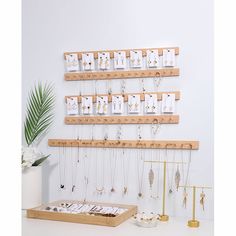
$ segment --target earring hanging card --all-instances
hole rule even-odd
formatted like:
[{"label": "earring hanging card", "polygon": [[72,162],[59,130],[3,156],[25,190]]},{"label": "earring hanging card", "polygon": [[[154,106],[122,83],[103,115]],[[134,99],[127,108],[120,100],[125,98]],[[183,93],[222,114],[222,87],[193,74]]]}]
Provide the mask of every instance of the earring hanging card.
[{"label": "earring hanging card", "polygon": [[160,67],[160,58],[158,52],[158,50],[147,50],[147,58],[146,56],[147,62],[147,67],[150,68],[155,68]]},{"label": "earring hanging card", "polygon": [[98,114],[107,114],[108,110],[107,112],[108,108],[108,96],[97,96],[97,98],[96,109]]},{"label": "earring hanging card", "polygon": [[94,113],[93,112],[93,103],[92,96],[88,96],[86,97],[82,97],[82,114],[86,115]]},{"label": "earring hanging card", "polygon": [[166,93],[162,94],[162,113],[174,113],[175,109],[175,94],[166,94],[168,93],[164,94]]},{"label": "earring hanging card", "polygon": [[175,65],[175,49],[163,49],[163,67],[174,67]]},{"label": "earring hanging card", "polygon": [[130,66],[133,68],[141,68],[142,66],[143,61],[141,60],[143,60],[142,55],[142,51],[140,50],[136,50],[138,51],[130,51]]},{"label": "earring hanging card", "polygon": [[88,71],[93,70],[95,69],[94,54],[92,53],[82,53],[82,68],[84,71]]},{"label": "earring hanging card", "polygon": [[78,115],[79,111],[78,106],[78,101],[77,97],[69,97],[71,98],[67,98],[67,104],[66,102],[67,108],[67,114],[70,115]]},{"label": "earring hanging card", "polygon": [[79,69],[79,64],[78,55],[76,54],[69,54],[67,55],[66,56],[66,67],[68,72],[78,71]]},{"label": "earring hanging card", "polygon": [[108,52],[101,52],[103,53],[98,53],[98,68],[101,70],[106,70],[110,69],[110,53]]},{"label": "earring hanging card", "polygon": [[128,95],[128,112],[131,113],[140,113],[140,95]]},{"label": "earring hanging card", "polygon": [[157,113],[157,95],[155,94],[145,94],[145,112],[148,113]]},{"label": "earring hanging card", "polygon": [[117,69],[125,69],[126,67],[126,52],[124,51],[120,51],[118,52],[114,52],[114,68]]},{"label": "earring hanging card", "polygon": [[117,95],[119,96],[112,96],[112,113],[116,114],[120,114],[123,113],[124,105],[124,99],[122,95]]}]

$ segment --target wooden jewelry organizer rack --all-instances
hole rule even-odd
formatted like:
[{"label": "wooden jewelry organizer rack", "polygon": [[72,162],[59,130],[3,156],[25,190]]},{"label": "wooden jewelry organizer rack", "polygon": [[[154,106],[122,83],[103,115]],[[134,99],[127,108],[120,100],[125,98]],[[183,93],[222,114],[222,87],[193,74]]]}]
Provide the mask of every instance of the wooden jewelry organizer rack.
[{"label": "wooden jewelry organizer rack", "polygon": [[[160,69],[141,69],[135,70],[137,69],[127,70],[104,71],[78,72],[71,72],[65,73],[64,78],[66,81],[87,80],[100,80],[119,79],[138,78],[161,77],[168,77],[179,76],[179,68],[162,68]],[[142,56],[146,56],[146,50],[158,50],[158,52],[159,56],[163,55],[163,49],[175,49],[175,55],[179,55],[179,48],[177,47],[174,47],[170,48],[155,48],[135,49],[131,49],[121,50],[126,52],[126,57],[130,57],[130,50],[141,50],[142,52]],[[78,55],[78,57],[79,61],[82,57],[82,53],[93,53],[94,55],[94,59],[98,59],[98,53],[103,52],[109,52],[110,54],[110,59],[114,58],[114,52],[120,51],[118,50],[105,50],[103,51],[97,51],[75,52],[65,52],[64,54],[64,58],[68,55],[73,53]]]},{"label": "wooden jewelry organizer rack", "polygon": [[138,141],[130,140],[90,140],[86,139],[82,140],[78,139],[49,139],[48,141],[48,145],[52,147],[82,147],[103,148],[127,148],[148,149],[182,149],[186,150],[190,149],[193,150],[197,150],[199,147],[199,142],[197,141],[192,141],[170,140],[159,140],[161,141],[143,140]]}]

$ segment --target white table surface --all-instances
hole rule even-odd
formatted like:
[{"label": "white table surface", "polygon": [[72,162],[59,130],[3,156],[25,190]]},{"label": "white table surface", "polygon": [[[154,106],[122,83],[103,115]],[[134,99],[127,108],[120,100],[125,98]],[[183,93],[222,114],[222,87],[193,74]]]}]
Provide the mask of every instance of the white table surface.
[{"label": "white table surface", "polygon": [[46,220],[30,219],[26,217],[26,213],[23,211],[22,218],[22,236],[79,236],[126,236],[124,235],[133,236],[145,235],[150,236],[159,236],[157,235],[166,236],[213,236],[213,221],[200,221],[200,228],[189,228],[186,224],[188,219],[178,218],[172,218],[167,222],[159,222],[158,226],[154,228],[145,228],[139,227],[133,224],[132,220],[129,220],[116,227],[110,227],[91,225],[53,221]]}]

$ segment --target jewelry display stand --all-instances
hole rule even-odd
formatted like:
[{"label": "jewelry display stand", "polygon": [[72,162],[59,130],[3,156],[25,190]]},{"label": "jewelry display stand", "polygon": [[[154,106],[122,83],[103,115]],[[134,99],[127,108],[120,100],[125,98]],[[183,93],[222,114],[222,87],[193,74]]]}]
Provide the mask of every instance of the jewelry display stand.
[{"label": "jewelry display stand", "polygon": [[193,141],[167,140],[154,141],[150,140],[141,140],[137,141],[131,140],[88,140],[66,139],[49,139],[48,141],[48,145],[52,147],[83,147],[104,148],[126,148],[147,149],[172,149],[197,150],[199,147],[199,142],[197,141]]},{"label": "jewelry display stand", "polygon": [[150,115],[146,116],[103,116],[105,117],[97,116],[69,116],[65,117],[65,124],[70,125],[81,124],[79,125],[88,124],[151,124],[155,123],[155,121],[159,123],[160,124],[175,124],[179,123],[179,116],[177,115],[157,115],[153,116]]},{"label": "jewelry display stand", "polygon": [[187,225],[190,227],[195,228],[199,227],[200,226],[200,222],[198,220],[197,221],[195,216],[196,208],[196,189],[211,189],[211,187],[201,186],[180,186],[178,187],[185,188],[192,188],[192,195],[193,199],[192,206],[192,219],[188,221]]}]

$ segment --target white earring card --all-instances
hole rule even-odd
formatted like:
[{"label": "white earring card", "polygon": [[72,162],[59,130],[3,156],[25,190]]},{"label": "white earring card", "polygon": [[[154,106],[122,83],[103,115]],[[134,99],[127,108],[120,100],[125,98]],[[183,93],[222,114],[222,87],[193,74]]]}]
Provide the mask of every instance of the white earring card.
[{"label": "white earring card", "polygon": [[107,114],[108,110],[108,96],[97,96],[96,110],[98,114]]},{"label": "white earring card", "polygon": [[163,49],[163,67],[174,67],[176,62],[175,61],[175,50],[173,49]]},{"label": "white earring card", "polygon": [[122,95],[118,95],[116,96],[112,96],[112,113],[115,114],[122,114],[124,109],[124,99]]},{"label": "white earring card", "polygon": [[136,50],[138,51],[130,51],[130,66],[133,68],[141,68],[142,66],[143,61],[142,52],[141,50]]},{"label": "white earring card", "polygon": [[66,55],[66,67],[68,72],[79,71],[79,64],[78,55],[76,54],[70,54]]},{"label": "white earring card", "polygon": [[140,95],[128,95],[128,113],[140,113]]},{"label": "white earring card", "polygon": [[81,104],[82,108],[82,114],[87,115],[92,114],[93,112],[93,101],[92,96],[85,96],[87,97],[82,97],[82,106]]},{"label": "white earring card", "polygon": [[175,111],[175,94],[169,94],[165,93],[167,94],[162,94],[162,107],[161,109],[162,113],[174,113]]},{"label": "white earring card", "polygon": [[117,69],[125,69],[126,67],[126,52],[124,51],[120,51],[118,52],[114,52],[114,68]]},{"label": "white earring card", "polygon": [[86,71],[90,71],[95,69],[94,54],[92,53],[82,53],[82,70]]},{"label": "white earring card", "polygon": [[67,110],[67,114],[70,115],[78,115],[79,111],[78,105],[78,101],[77,97],[69,97],[71,98],[67,98],[67,102],[66,104]]},{"label": "white earring card", "polygon": [[145,112],[148,113],[157,113],[158,104],[157,103],[157,95],[155,94],[145,94]]},{"label": "white earring card", "polygon": [[147,50],[146,55],[147,55],[146,60],[147,58],[147,67],[150,68],[155,68],[160,67],[160,58],[158,52],[158,50]]},{"label": "white earring card", "polygon": [[110,69],[110,53],[108,52],[101,52],[103,53],[98,53],[98,68],[101,70],[106,70]]}]

